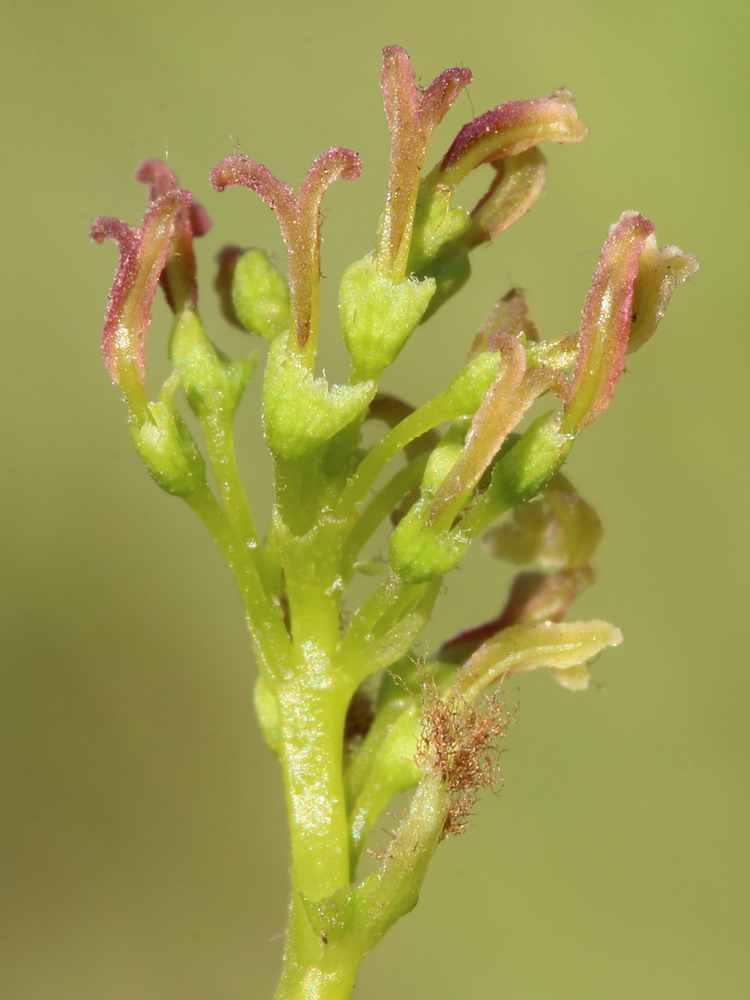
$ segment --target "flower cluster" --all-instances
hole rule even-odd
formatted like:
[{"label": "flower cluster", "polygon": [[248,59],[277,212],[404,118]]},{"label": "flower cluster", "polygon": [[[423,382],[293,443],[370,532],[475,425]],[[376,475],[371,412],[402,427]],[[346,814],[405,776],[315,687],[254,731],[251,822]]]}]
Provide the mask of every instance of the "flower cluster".
[{"label": "flower cluster", "polygon": [[[465,359],[443,392],[416,407],[379,389],[380,379],[418,328],[467,283],[474,249],[497,238],[535,204],[546,180],[544,142],[577,143],[587,134],[569,92],[500,105],[466,124],[429,172],[424,169],[432,133],[471,78],[469,69],[448,69],[423,90],[417,87],[407,52],[395,45],[384,50],[381,86],[391,143],[388,186],[372,252],[346,268],[339,289],[340,326],[351,363],[347,384],[333,385],[317,372],[322,200],[329,183],[359,176],[361,161],[352,150],[333,148],[317,157],[296,192],[248,156],[229,155],[210,172],[216,192],[238,185],[256,193],[277,216],[286,249],[285,270],[260,249],[229,246],[220,255],[216,285],[227,318],[268,342],[263,391],[264,435],[274,461],[275,499],[265,538],[260,537],[238,472],[233,446],[236,412],[258,358],[228,359],[207,336],[199,315],[193,239],[209,229],[207,214],[164,163],[147,160],[136,174],[149,188],[149,205],[138,229],[110,217],[94,222],[93,240],[114,239],[121,255],[107,310],[102,343],[106,367],[126,399],[136,449],[159,486],[191,504],[217,540],[242,594],[259,670],[255,704],[266,741],[281,760],[290,812],[293,892],[285,968],[278,996],[344,997],[359,959],[415,901],[430,857],[443,834],[462,828],[478,787],[492,783],[492,747],[508,726],[502,703],[484,694],[497,681],[543,666],[570,691],[587,687],[590,661],[622,638],[606,621],[565,621],[574,597],[593,580],[591,560],[602,531],[599,519],[561,471],[576,437],[609,406],[628,354],[650,339],[676,286],[694,274],[697,261],[675,247],[657,248],[653,224],[636,212],[625,212],[606,236],[577,332],[556,340],[540,339],[522,292],[512,288],[493,306],[480,330],[466,339]],[[445,579],[480,534],[488,552],[522,567],[498,616],[446,640],[433,656],[419,655],[416,647]],[[169,348],[174,370],[153,402],[147,394],[145,352],[152,306],[160,284],[175,318]],[[375,872],[357,881],[357,862],[378,817],[396,793],[414,787],[412,803]],[[486,166],[489,185],[472,208],[459,202],[464,179]],[[347,605],[349,583],[358,572],[376,577],[371,594],[357,607]],[[200,446],[179,410],[181,398],[194,414],[205,440]],[[364,447],[362,431],[367,421],[386,425],[375,445]],[[544,397],[549,406],[531,420],[529,411]]]}]

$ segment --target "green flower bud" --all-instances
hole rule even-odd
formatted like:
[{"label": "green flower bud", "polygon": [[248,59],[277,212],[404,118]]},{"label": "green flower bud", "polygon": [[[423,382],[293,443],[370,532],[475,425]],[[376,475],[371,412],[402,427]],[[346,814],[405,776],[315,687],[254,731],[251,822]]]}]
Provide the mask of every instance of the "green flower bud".
[{"label": "green flower bud", "polygon": [[244,392],[247,383],[257,363],[257,355],[234,362],[229,360],[217,349],[206,335],[198,316],[189,309],[179,317],[172,334],[170,353],[180,377],[191,409],[201,420],[220,414],[228,419],[234,415]]},{"label": "green flower bud", "polygon": [[454,465],[464,446],[464,440],[468,425],[468,420],[461,420],[453,423],[446,432],[439,444],[435,447],[430,455],[424,474],[421,488],[423,493],[432,495],[436,493],[447,474]]},{"label": "green flower bud", "polygon": [[395,284],[378,271],[375,257],[370,255],[348,267],[342,279],[339,301],[341,319],[345,341],[358,378],[375,378],[394,361],[411,334],[421,321],[435,291],[435,282],[431,277],[421,280],[411,279]]},{"label": "green flower bud", "polygon": [[537,495],[562,465],[572,444],[572,438],[560,432],[560,416],[551,411],[535,420],[522,436],[496,462],[486,496],[487,502],[503,511],[524,503]]},{"label": "green flower bud", "polygon": [[499,352],[491,351],[485,351],[472,359],[459,373],[452,381],[445,392],[445,396],[449,399],[454,412],[465,415],[473,415],[476,411],[497,374],[498,366],[501,361],[501,356]]},{"label": "green flower bud", "polygon": [[238,319],[247,330],[270,341],[290,329],[290,292],[285,278],[277,266],[263,250],[250,248],[236,263],[231,292],[233,306]]},{"label": "green flower bud", "polygon": [[424,583],[444,575],[458,564],[467,550],[469,542],[459,531],[437,530],[427,523],[431,502],[430,498],[424,498],[415,504],[394,530],[391,539],[389,558],[394,571],[407,583]]},{"label": "green flower bud", "polygon": [[446,245],[466,232],[472,223],[469,212],[459,207],[452,207],[453,189],[443,185],[438,185],[420,193],[415,215],[409,261],[409,269],[412,273],[421,271],[435,259]]},{"label": "green flower bud", "polygon": [[133,435],[135,448],[155,481],[166,492],[176,496],[187,497],[206,483],[204,461],[190,432],[174,406],[171,399],[166,393],[161,400],[147,404],[147,418],[134,431]]},{"label": "green flower bud", "polygon": [[288,460],[299,459],[309,454],[333,437],[363,412],[375,394],[376,387],[373,381],[362,382],[354,386],[329,386],[325,378],[315,378],[297,353],[287,348],[287,335],[276,339],[270,348],[264,386],[264,425],[269,448],[278,456]]},{"label": "green flower bud", "polygon": [[451,298],[460,291],[471,275],[471,264],[468,253],[462,249],[457,255],[438,259],[432,267],[427,272],[429,278],[436,282],[436,291],[421,321],[427,321]]}]

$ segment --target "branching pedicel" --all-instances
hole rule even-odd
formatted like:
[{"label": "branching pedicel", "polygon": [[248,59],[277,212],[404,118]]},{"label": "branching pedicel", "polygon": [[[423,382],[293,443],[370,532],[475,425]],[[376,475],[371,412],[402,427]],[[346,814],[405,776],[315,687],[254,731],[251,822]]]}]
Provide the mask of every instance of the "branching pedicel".
[{"label": "branching pedicel", "polygon": [[[238,184],[256,192],[277,215],[287,252],[287,278],[262,250],[229,248],[221,254],[217,286],[230,319],[269,342],[263,389],[264,433],[275,464],[275,499],[265,542],[259,536],[235,463],[233,419],[257,358],[229,361],[206,336],[198,312],[194,239],[209,228],[208,217],[163,162],[147,161],[136,175],[149,186],[149,206],[138,230],[109,217],[96,220],[91,237],[116,240],[121,255],[104,322],[103,349],[107,368],[126,399],[134,445],[157,484],[193,507],[219,544],[242,595],[259,672],[255,702],[264,737],[281,762],[291,829],[292,887],[284,965],[276,1000],[330,1000],[349,997],[360,961],[398,918],[414,907],[432,854],[443,836],[460,830],[480,788],[496,777],[495,750],[511,718],[500,700],[484,693],[502,679],[542,666],[571,691],[587,687],[589,661],[622,638],[606,621],[564,622],[571,601],[592,579],[590,561],[602,531],[596,514],[560,471],[576,436],[609,405],[626,356],[652,336],[676,285],[694,274],[698,263],[675,247],[657,250],[651,222],[629,211],[609,230],[576,334],[540,341],[521,292],[514,288],[494,307],[470,345],[467,361],[443,392],[416,408],[378,389],[378,381],[413,332],[468,281],[471,250],[501,234],[535,203],[545,180],[542,141],[578,142],[586,135],[569,93],[501,105],[464,126],[435,168],[422,175],[430,135],[472,76],[467,69],[450,69],[420,92],[404,49],[385,49],[381,85],[391,139],[390,176],[374,252],[347,268],[338,304],[352,371],[347,385],[333,386],[314,374],[319,322],[320,204],[329,183],[360,174],[360,158],[351,150],[331,149],[317,158],[296,192],[246,156],[228,156],[211,173],[216,191]],[[498,618],[449,639],[427,660],[413,652],[447,574],[457,566],[473,539],[482,533],[489,552],[523,567]],[[158,283],[175,315],[169,350],[174,369],[155,402],[145,390],[145,344]],[[411,803],[374,871],[362,876],[358,862],[377,818],[396,793],[413,788]],[[470,212],[456,204],[457,189],[466,175],[486,163],[491,169],[490,187]],[[382,573],[365,602],[341,616],[347,588],[356,572]],[[387,560],[362,559],[366,545],[389,516],[393,524]],[[177,407],[178,389],[199,422],[211,471]],[[386,425],[375,446],[364,449],[360,432],[368,419]],[[518,431],[527,412],[543,396],[551,408]]]}]

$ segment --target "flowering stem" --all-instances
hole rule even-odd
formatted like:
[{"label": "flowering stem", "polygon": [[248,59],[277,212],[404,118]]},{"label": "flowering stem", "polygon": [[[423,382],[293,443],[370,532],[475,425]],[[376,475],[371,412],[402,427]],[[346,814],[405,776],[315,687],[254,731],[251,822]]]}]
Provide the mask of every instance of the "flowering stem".
[{"label": "flowering stem", "polygon": [[358,908],[367,918],[355,923],[352,934],[363,954],[372,949],[392,925],[415,906],[427,871],[427,867],[443,834],[450,805],[449,791],[440,774],[434,771],[428,771],[415,791],[406,816],[395,835],[383,865],[364,880],[355,890]]},{"label": "flowering stem", "polygon": [[[280,760],[290,832],[291,894],[283,969],[275,1000],[349,1000],[360,961],[416,902],[431,858],[440,840],[463,829],[480,790],[497,780],[496,744],[511,720],[499,698],[481,699],[488,685],[543,666],[568,690],[583,690],[589,682],[588,662],[622,638],[606,621],[562,622],[573,598],[594,577],[589,561],[601,534],[598,519],[559,471],[577,434],[609,405],[628,354],[651,337],[676,286],[695,272],[698,262],[675,247],[658,250],[650,221],[628,212],[610,229],[577,332],[556,343],[540,340],[521,292],[512,289],[493,309],[446,389],[417,408],[379,388],[379,380],[418,328],[469,279],[469,251],[501,234],[538,200],[546,174],[540,141],[577,142],[586,134],[568,92],[501,105],[465,125],[438,164],[421,180],[431,135],[472,76],[464,67],[447,70],[422,89],[403,48],[385,48],[381,87],[391,140],[389,188],[374,251],[346,268],[339,290],[339,313],[352,373],[347,384],[333,385],[315,370],[318,337],[322,198],[331,181],[359,176],[359,155],[336,146],[317,157],[296,191],[244,154],[225,157],[210,174],[217,192],[236,185],[255,191],[277,215],[286,248],[287,277],[262,250],[224,249],[219,286],[228,318],[269,343],[263,388],[263,431],[274,465],[274,503],[263,547],[239,473],[232,425],[258,357],[227,358],[207,335],[200,320],[194,239],[209,230],[209,218],[167,165],[150,159],[136,173],[149,187],[149,205],[139,227],[105,216],[94,222],[91,237],[116,243],[120,259],[106,310],[102,346],[107,370],[127,400],[134,447],[157,485],[195,510],[219,546],[240,590],[259,669],[254,705],[267,744]],[[492,553],[531,567],[518,575],[498,616],[447,639],[432,656],[418,646],[448,572],[457,567],[474,536],[490,528]],[[146,391],[146,342],[160,285],[175,316],[169,352],[173,370],[153,403]],[[362,877],[357,863],[379,818],[393,797],[413,789],[411,802],[374,870]],[[459,183],[482,164],[491,164],[495,179],[471,213],[456,203]],[[352,603],[351,579],[370,565],[388,573],[359,603]],[[360,553],[389,518],[395,526],[388,545],[359,562]],[[529,407],[548,391],[564,403],[521,427]],[[368,419],[389,427],[378,443],[367,449],[361,432]],[[196,440],[181,408],[187,405],[199,422],[203,441]],[[507,512],[514,520],[492,528],[492,522]]]}]

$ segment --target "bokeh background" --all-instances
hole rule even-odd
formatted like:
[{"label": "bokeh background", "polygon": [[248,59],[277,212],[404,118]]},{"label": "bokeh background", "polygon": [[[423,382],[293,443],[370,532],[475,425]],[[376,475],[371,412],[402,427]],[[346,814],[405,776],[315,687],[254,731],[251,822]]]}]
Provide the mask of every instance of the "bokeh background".
[{"label": "bokeh background", "polygon": [[[656,338],[633,360],[612,407],[579,441],[566,471],[604,516],[607,534],[598,559],[599,583],[576,610],[619,623],[627,643],[599,660],[593,689],[575,697],[535,674],[519,685],[520,717],[509,736],[503,793],[483,799],[468,833],[441,846],[419,906],[364,963],[357,997],[550,1000],[738,1000],[748,995],[748,659],[746,638],[748,317],[747,300],[747,7],[732,0],[521,1],[242,2],[4,2],[3,250],[2,667],[0,671],[0,999],[5,1000],[253,1000],[272,996],[285,921],[286,835],[276,764],[258,736],[250,707],[253,670],[237,597],[220,557],[186,508],[156,490],[131,451],[122,406],[101,365],[98,338],[116,250],[87,243],[88,224],[99,213],[139,220],[145,195],[131,174],[144,157],[165,156],[210,212],[216,227],[200,244],[204,314],[221,345],[239,354],[250,345],[220,320],[210,288],[214,253],[227,241],[282,249],[271,214],[249,192],[212,193],[206,174],[219,157],[240,149],[297,185],[315,154],[332,145],[347,145],[363,155],[363,177],[328,192],[324,233],[326,361],[330,375],[343,373],[334,306],[338,274],[369,249],[386,178],[387,140],[377,81],[383,44],[407,46],[423,84],[449,65],[469,65],[476,78],[436,137],[436,156],[466,120],[504,100],[545,95],[562,84],[573,90],[591,134],[583,145],[551,148],[547,193],[524,221],[476,259],[473,284],[412,340],[389,385],[415,401],[445,384],[490,304],[514,283],[526,288],[534,317],[547,337],[575,329],[600,245],[622,209],[636,208],[655,221],[660,244],[678,243],[703,261],[698,280],[680,289]],[[496,612],[508,573],[478,552],[448,585],[432,640]],[[258,510],[268,503],[268,467],[257,445],[257,375],[243,409],[243,465]],[[159,308],[149,345],[156,379],[164,369],[167,312]]]}]

